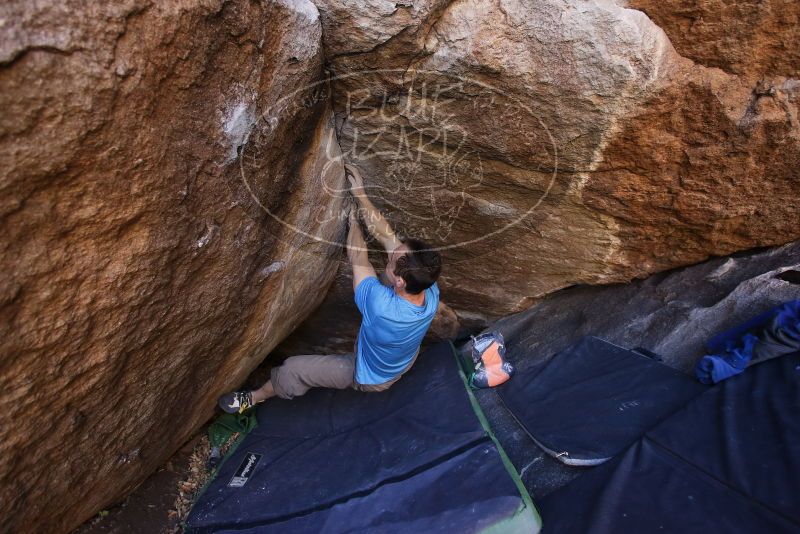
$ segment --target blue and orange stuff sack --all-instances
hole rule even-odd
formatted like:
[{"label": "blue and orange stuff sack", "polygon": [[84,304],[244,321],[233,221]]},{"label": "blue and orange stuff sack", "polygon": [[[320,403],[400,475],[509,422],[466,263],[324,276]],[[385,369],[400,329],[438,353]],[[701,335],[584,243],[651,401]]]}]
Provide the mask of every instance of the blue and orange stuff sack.
[{"label": "blue and orange stuff sack", "polygon": [[476,388],[485,388],[498,386],[510,379],[514,372],[514,366],[506,360],[503,335],[496,331],[482,334],[472,338],[472,349],[471,353],[474,370],[470,375],[469,380],[470,385]]}]

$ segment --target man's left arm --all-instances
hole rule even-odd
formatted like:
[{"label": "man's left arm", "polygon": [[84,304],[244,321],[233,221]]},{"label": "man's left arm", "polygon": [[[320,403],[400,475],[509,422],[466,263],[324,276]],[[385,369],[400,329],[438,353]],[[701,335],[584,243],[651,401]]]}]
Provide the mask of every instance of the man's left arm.
[{"label": "man's left arm", "polygon": [[353,273],[353,286],[354,292],[362,280],[371,277],[376,277],[376,273],[369,261],[368,257],[366,244],[355,211],[351,209],[349,221],[349,229],[347,245],[348,254],[348,258],[351,264]]}]

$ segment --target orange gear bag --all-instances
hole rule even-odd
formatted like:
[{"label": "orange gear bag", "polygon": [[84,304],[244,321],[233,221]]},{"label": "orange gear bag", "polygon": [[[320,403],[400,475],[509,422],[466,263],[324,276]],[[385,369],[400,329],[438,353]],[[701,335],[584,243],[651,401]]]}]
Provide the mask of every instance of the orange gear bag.
[{"label": "orange gear bag", "polygon": [[472,359],[474,366],[474,370],[469,379],[470,385],[477,388],[495,387],[509,380],[515,371],[512,364],[506,360],[506,354],[503,336],[499,332],[495,331],[482,334],[476,337],[472,337]]}]

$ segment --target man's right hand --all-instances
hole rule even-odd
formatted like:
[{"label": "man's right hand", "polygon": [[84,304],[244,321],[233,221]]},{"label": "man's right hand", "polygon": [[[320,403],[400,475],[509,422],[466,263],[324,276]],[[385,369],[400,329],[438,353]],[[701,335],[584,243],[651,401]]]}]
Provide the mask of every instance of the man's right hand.
[{"label": "man's right hand", "polygon": [[372,203],[364,190],[363,178],[357,168],[349,164],[345,164],[345,168],[350,186],[351,192],[357,201],[358,207],[363,210],[363,218],[368,225],[368,229],[382,244],[389,255],[401,244],[388,222]]},{"label": "man's right hand", "polygon": [[347,242],[348,255],[350,256],[351,262],[358,257],[361,248],[365,248],[363,236],[356,212],[356,210],[351,208],[348,218],[349,222]]},{"label": "man's right hand", "polygon": [[348,257],[352,267],[353,275],[353,289],[355,290],[361,281],[368,277],[376,277],[374,269],[370,263],[368,257],[367,249],[355,210],[351,210],[349,216],[349,229],[347,243],[347,249]]},{"label": "man's right hand", "polygon": [[357,168],[349,164],[345,164],[345,169],[351,192],[356,198],[360,198],[365,195],[363,179]]}]

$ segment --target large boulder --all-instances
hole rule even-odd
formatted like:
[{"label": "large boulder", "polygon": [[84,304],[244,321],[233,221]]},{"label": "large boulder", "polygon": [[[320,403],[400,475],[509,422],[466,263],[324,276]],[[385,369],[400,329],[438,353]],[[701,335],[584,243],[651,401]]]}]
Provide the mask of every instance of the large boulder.
[{"label": "large boulder", "polygon": [[[502,315],[525,309],[542,296],[573,284],[619,282],[749,248],[785,243],[798,237],[800,141],[798,61],[792,61],[800,47],[796,2],[754,2],[738,9],[723,1],[630,1],[654,17],[612,0],[503,0],[497,2],[429,0],[418,2],[371,1],[367,11],[355,0],[318,0],[326,50],[333,75],[337,129],[345,158],[362,169],[370,195],[404,234],[421,235],[443,250],[445,261],[441,284],[443,298],[465,326],[475,326]],[[326,311],[351,304],[332,301],[313,316],[314,325],[336,324]],[[698,21],[698,29],[685,29],[687,11]],[[303,339],[320,328],[301,328]],[[302,350],[301,343],[292,338],[292,349]],[[750,18],[736,20],[742,9]]]},{"label": "large boulder", "polygon": [[121,497],[154,470],[212,415],[217,395],[238,384],[322,299],[336,269],[344,227],[339,218],[341,198],[327,192],[342,187],[344,178],[324,84],[320,20],[309,0],[264,2],[201,0],[68,2],[12,0],[0,6],[0,225],[0,430],[0,514],[3,532],[65,532]]}]

